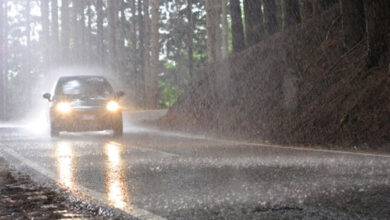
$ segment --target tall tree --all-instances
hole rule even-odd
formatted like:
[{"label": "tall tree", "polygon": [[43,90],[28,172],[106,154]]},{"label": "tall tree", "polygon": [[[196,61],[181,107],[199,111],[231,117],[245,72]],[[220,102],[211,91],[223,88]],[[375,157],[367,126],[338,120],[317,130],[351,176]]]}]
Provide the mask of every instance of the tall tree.
[{"label": "tall tree", "polygon": [[103,24],[104,18],[104,5],[103,0],[97,0],[96,3],[97,19],[96,24],[97,22],[97,50],[98,60],[99,64],[103,66],[105,63],[105,57],[104,38],[104,28]]},{"label": "tall tree", "polygon": [[301,20],[307,20],[313,17],[314,10],[313,7],[313,1],[311,0],[301,0],[300,3]]},{"label": "tall tree", "polygon": [[283,30],[300,22],[301,17],[300,14],[299,5],[298,0],[284,0],[282,1],[283,21]]},{"label": "tall tree", "polygon": [[92,2],[93,1],[89,0],[87,2],[87,11],[85,17],[85,18],[87,21],[86,41],[87,47],[86,45],[87,50],[86,52],[88,54],[86,55],[88,64],[90,64],[92,61],[93,48],[92,27],[92,21],[93,17],[92,6]]},{"label": "tall tree", "polygon": [[365,26],[364,9],[363,0],[340,0],[340,4],[342,13],[342,17],[343,35],[344,45],[346,49],[350,49],[352,47],[362,39],[365,33]]},{"label": "tall tree", "polygon": [[[24,55],[25,59],[25,64],[23,70],[25,79],[27,82],[32,82],[33,78],[31,74],[32,72],[32,61],[31,63],[32,55],[32,47],[31,34],[32,36],[31,25],[32,21],[31,16],[31,2],[26,0],[24,13],[25,21],[25,26],[26,46],[26,52]],[[29,83],[27,87],[27,91],[32,91],[32,85],[33,84]],[[27,99],[27,103],[29,107],[31,104],[31,99]]]},{"label": "tall tree", "polygon": [[188,21],[187,38],[188,58],[188,70],[191,81],[192,80],[194,76],[193,77],[194,67],[193,63],[194,61],[193,45],[194,27],[194,20],[192,10],[193,4],[193,0],[187,0],[186,16],[187,16]]},{"label": "tall tree", "polygon": [[50,53],[51,61],[53,65],[57,65],[58,63],[58,50],[57,52],[59,45],[59,24],[58,5],[58,0],[51,0],[51,17],[50,28],[51,32],[50,49]]},{"label": "tall tree", "polygon": [[227,0],[221,0],[221,4],[222,13],[221,17],[222,29],[222,48],[221,46],[222,54],[222,58],[226,58],[228,54],[229,44],[228,38],[229,32],[228,22],[227,15]]},{"label": "tall tree", "polygon": [[339,1],[337,0],[313,0],[313,5],[314,15],[318,15],[327,10],[333,5]]},{"label": "tall tree", "polygon": [[136,5],[136,1],[134,0],[135,1],[130,1],[130,7],[132,15],[131,18],[131,29],[130,33],[131,49],[131,57],[132,71],[131,71],[133,75],[136,78],[138,74],[137,63],[138,52],[137,41],[137,20],[138,18]]},{"label": "tall tree", "polygon": [[63,63],[65,63],[69,62],[69,52],[70,36],[69,13],[69,4],[68,0],[62,0],[61,11],[61,36],[62,54],[63,58],[62,59]]},{"label": "tall tree", "polygon": [[378,64],[380,59],[384,53],[389,52],[389,48],[390,18],[390,0],[364,0],[365,13],[366,21],[367,41],[368,47],[368,54],[367,63],[368,67],[374,66]]},{"label": "tall tree", "polygon": [[279,30],[279,26],[277,16],[278,11],[277,8],[275,1],[276,0],[263,0],[264,6],[264,20],[265,28],[268,34],[273,34]]},{"label": "tall tree", "polygon": [[240,0],[231,0],[230,3],[230,11],[232,23],[232,38],[233,50],[234,52],[238,52],[244,49],[245,47],[245,40],[243,28],[242,15],[241,11]]},{"label": "tall tree", "polygon": [[145,30],[145,25],[144,16],[145,18],[143,11],[144,5],[143,7],[144,1],[142,0],[138,0],[137,8],[138,12],[138,22],[139,32],[138,36],[139,48],[139,56],[137,61],[139,64],[140,69],[139,67],[138,83],[139,89],[138,96],[139,100],[138,101],[139,105],[144,105],[145,89],[145,62],[144,58],[146,51],[145,41],[146,43],[145,35],[146,37]]},{"label": "tall tree", "polygon": [[116,66],[117,62],[118,56],[117,58],[118,53],[117,48],[117,39],[118,39],[117,35],[118,25],[117,27],[118,21],[118,10],[119,12],[118,5],[118,1],[107,1],[108,21],[109,34],[108,41],[108,46],[110,58],[110,65],[115,72],[118,73],[117,64]]},{"label": "tall tree", "polygon": [[49,20],[49,0],[41,0],[41,13],[42,33],[42,39],[41,44],[43,57],[43,61],[44,71],[48,71],[50,68],[50,62],[51,64],[50,55],[50,47],[49,49],[50,43]]},{"label": "tall tree", "polygon": [[159,58],[160,53],[159,32],[159,9],[160,5],[159,4],[159,0],[151,0],[151,11],[152,15],[151,26],[151,56],[150,67],[151,65],[150,73],[149,94],[150,92],[149,99],[149,107],[154,108],[158,107],[158,80]]},{"label": "tall tree", "polygon": [[219,43],[220,23],[221,9],[221,5],[219,1],[206,1],[206,18],[207,40],[207,47],[209,64],[217,61],[220,59],[219,55],[220,47],[218,46],[220,42]]},{"label": "tall tree", "polygon": [[6,56],[5,45],[7,42],[5,34],[6,19],[5,15],[6,7],[6,3],[2,1],[0,3],[0,120],[5,120],[6,118],[6,84],[7,80],[5,67],[6,65]]},{"label": "tall tree", "polygon": [[264,37],[264,27],[262,11],[262,5],[260,0],[244,0],[245,21],[246,39],[247,45],[250,46],[255,44],[262,40]]}]

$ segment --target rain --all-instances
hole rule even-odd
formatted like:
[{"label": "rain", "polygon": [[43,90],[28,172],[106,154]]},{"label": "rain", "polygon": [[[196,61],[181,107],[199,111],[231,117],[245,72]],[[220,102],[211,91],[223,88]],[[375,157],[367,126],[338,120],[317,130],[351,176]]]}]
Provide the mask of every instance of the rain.
[{"label": "rain", "polygon": [[390,219],[390,184],[390,78],[390,0],[346,0],[0,0],[0,219],[325,219]]}]

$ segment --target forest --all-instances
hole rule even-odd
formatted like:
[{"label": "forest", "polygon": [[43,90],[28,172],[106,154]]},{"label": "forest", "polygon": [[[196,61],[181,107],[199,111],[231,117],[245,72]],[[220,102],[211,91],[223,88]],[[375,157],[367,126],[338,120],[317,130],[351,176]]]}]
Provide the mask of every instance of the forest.
[{"label": "forest", "polygon": [[[0,15],[0,61],[1,119],[6,120],[21,117],[42,93],[42,89],[61,69],[79,67],[105,72],[121,83],[126,93],[126,104],[135,108],[152,109],[174,106],[182,112],[191,112],[195,118],[202,117],[199,112],[206,114],[205,118],[212,117],[210,111],[217,112],[213,106],[234,109],[255,106],[262,109],[267,102],[259,98],[252,98],[267,87],[260,88],[261,83],[271,84],[275,82],[289,89],[289,95],[269,98],[268,103],[278,99],[295,103],[295,110],[301,107],[299,82],[309,82],[317,73],[307,74],[307,70],[321,65],[299,57],[316,58],[315,49],[324,46],[325,41],[339,49],[340,54],[331,54],[326,68],[333,68],[339,58],[356,51],[357,46],[363,47],[364,59],[358,64],[363,64],[362,70],[367,71],[377,66],[386,66],[388,62],[390,15],[390,1],[384,0],[188,0],[1,0]],[[189,111],[180,100],[194,101],[192,94],[201,95],[204,99]],[[231,92],[222,99],[217,95],[226,90]],[[251,86],[261,75],[267,78]],[[281,79],[287,76],[295,80],[286,82]],[[336,113],[342,116],[349,118],[349,113]],[[327,75],[331,76],[336,72],[330,69]],[[243,64],[249,56],[252,60]],[[245,68],[245,74],[237,74]],[[298,74],[303,68],[306,74]],[[255,87],[251,92],[243,90]],[[226,117],[233,113],[227,110]],[[291,51],[285,48],[291,47],[296,49]],[[310,43],[318,38],[317,44]],[[250,66],[260,66],[256,70]],[[296,102],[290,97],[298,97]],[[219,128],[225,126],[217,122]],[[276,89],[272,94],[279,94]],[[334,33],[339,34],[332,39]],[[245,118],[235,120],[251,120]],[[270,74],[265,76],[264,71]],[[288,64],[289,68],[283,69]]]}]

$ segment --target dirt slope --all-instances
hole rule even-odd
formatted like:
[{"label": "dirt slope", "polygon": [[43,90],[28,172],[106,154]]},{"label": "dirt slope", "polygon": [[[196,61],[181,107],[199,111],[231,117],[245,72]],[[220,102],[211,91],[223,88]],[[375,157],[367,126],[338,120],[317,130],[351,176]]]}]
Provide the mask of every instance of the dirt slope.
[{"label": "dirt slope", "polygon": [[366,46],[364,40],[349,51],[344,51],[341,39],[341,19],[338,8],[333,8],[321,16],[284,32],[273,36],[253,47],[222,62],[211,65],[199,74],[199,80],[189,85],[186,91],[179,99],[176,105],[170,109],[168,115],[159,122],[163,124],[211,129],[220,133],[286,144],[319,145],[377,149],[390,148],[390,76],[387,65],[369,70],[365,69]]}]

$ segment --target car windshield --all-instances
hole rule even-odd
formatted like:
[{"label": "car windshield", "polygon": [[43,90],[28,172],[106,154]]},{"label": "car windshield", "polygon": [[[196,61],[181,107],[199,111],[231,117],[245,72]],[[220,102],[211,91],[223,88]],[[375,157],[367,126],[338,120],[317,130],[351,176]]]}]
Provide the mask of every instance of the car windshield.
[{"label": "car windshield", "polygon": [[60,80],[57,86],[56,91],[56,96],[62,96],[78,98],[88,98],[105,99],[113,95],[113,89],[105,79],[100,77],[89,77],[87,78],[71,78],[63,80]]}]

